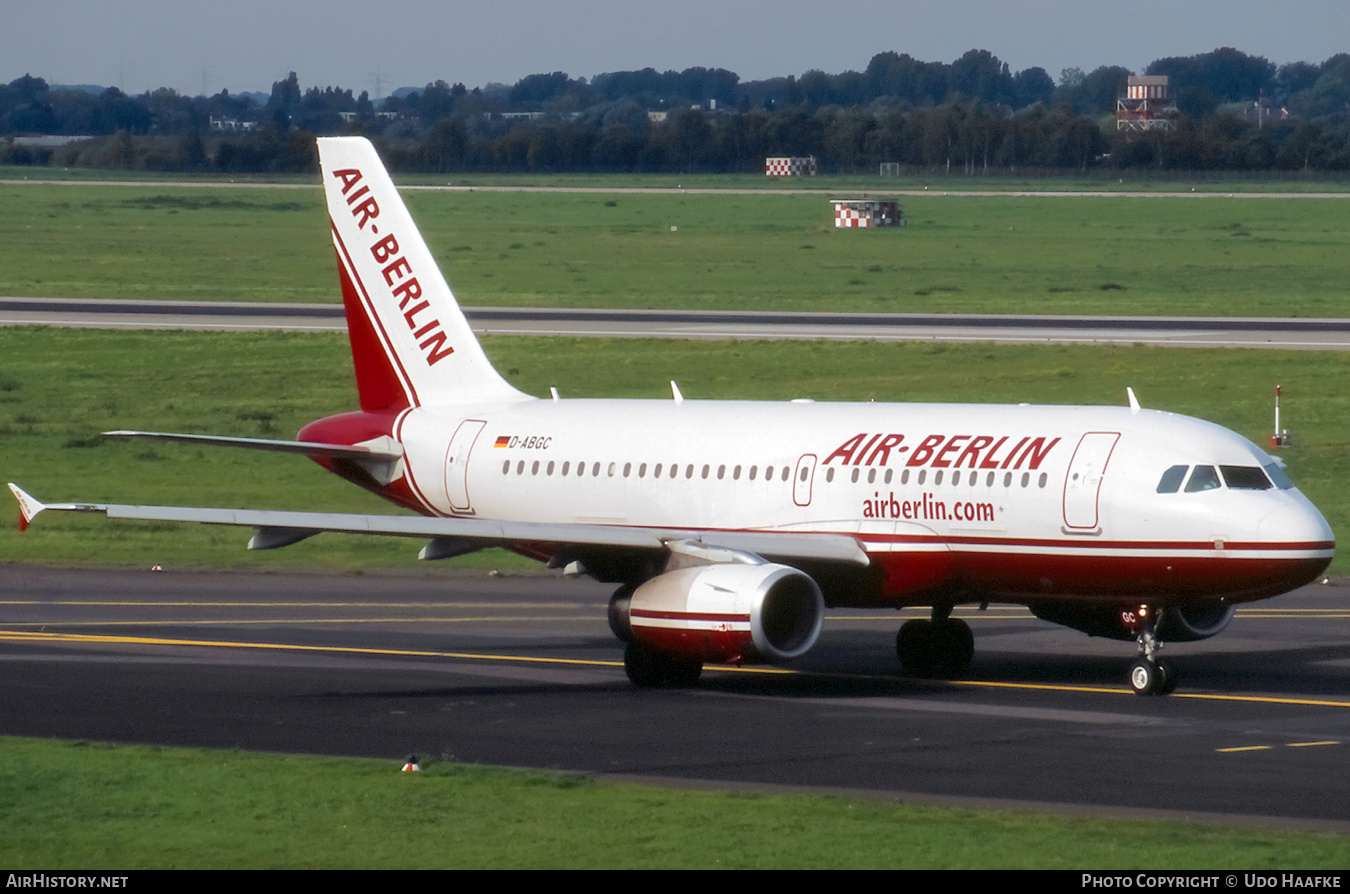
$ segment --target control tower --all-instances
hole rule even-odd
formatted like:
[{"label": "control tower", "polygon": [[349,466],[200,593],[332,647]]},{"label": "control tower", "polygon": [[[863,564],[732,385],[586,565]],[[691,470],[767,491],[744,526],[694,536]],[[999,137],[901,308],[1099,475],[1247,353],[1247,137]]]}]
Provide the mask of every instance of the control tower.
[{"label": "control tower", "polygon": [[1175,102],[1170,96],[1168,76],[1132,76],[1127,79],[1126,92],[1118,97],[1116,116],[1117,130],[1128,133],[1170,132],[1175,130],[1178,111]]}]

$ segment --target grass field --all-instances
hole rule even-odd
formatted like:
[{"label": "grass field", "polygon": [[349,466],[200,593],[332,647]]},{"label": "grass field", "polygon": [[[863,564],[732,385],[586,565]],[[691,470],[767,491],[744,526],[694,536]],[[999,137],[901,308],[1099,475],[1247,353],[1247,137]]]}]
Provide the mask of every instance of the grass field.
[{"label": "grass field", "polygon": [[[1309,316],[1347,316],[1346,282],[1350,282],[1350,204],[1341,198],[1048,198],[929,195],[902,200],[909,227],[879,231],[836,230],[826,195],[676,195],[411,192],[406,199],[462,302],[479,305],[952,312]],[[338,299],[321,193],[312,188],[43,185],[0,183],[1,295],[318,302]],[[594,177],[586,181],[602,187],[628,181]]]},{"label": "grass field", "polygon": [[[1283,420],[1295,433],[1296,444],[1282,453],[1296,482],[1320,506],[1336,530],[1350,526],[1350,434],[1350,354],[1253,350],[1194,351],[1141,347],[946,345],[814,342],[706,342],[494,337],[484,342],[492,359],[515,385],[537,395],[556,385],[564,397],[669,397],[668,380],[677,380],[686,398],[961,401],[1124,404],[1126,386],[1132,386],[1145,406],[1204,417],[1263,443],[1271,425],[1273,384],[1284,385]],[[0,480],[17,481],[41,499],[390,513],[394,508],[297,457],[227,449],[113,441],[99,437],[99,431],[122,428],[288,438],[311,419],[356,407],[346,338],[340,334],[136,332],[0,328]],[[138,523],[59,515],[43,517],[25,533],[0,526],[0,560],[215,566],[362,568],[414,566],[418,541],[324,535],[276,552],[246,553],[247,531],[163,523]],[[535,567],[496,552],[451,562],[512,567]],[[1349,566],[1338,557],[1333,573]]]},{"label": "grass field", "polygon": [[841,868],[1276,869],[1343,869],[1350,861],[1350,838],[1329,834],[1169,822],[1054,816],[1025,811],[986,811],[807,796],[664,790],[551,773],[510,771],[433,760],[418,774],[398,773],[396,762],[124,747],[0,738],[0,862],[10,869],[183,868]]}]

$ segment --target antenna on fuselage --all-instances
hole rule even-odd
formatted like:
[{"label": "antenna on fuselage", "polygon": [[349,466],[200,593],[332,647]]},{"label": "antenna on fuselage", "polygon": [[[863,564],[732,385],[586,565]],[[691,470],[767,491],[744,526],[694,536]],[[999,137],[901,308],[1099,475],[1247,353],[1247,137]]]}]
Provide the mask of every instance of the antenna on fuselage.
[{"label": "antenna on fuselage", "polygon": [[1132,415],[1137,414],[1141,408],[1141,407],[1131,387],[1127,385],[1127,393],[1129,406]]},{"label": "antenna on fuselage", "polygon": [[1284,447],[1289,445],[1289,435],[1287,429],[1281,429],[1280,420],[1280,399],[1282,388],[1278,383],[1275,387],[1274,432],[1270,439],[1270,443],[1271,447]]}]

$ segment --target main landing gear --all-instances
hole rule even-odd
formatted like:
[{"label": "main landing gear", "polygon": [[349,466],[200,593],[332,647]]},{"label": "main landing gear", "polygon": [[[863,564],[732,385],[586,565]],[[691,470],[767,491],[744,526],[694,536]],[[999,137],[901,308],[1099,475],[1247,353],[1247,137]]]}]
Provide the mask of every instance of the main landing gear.
[{"label": "main landing gear", "polygon": [[1159,659],[1156,654],[1163,644],[1158,638],[1156,630],[1164,613],[1155,606],[1141,606],[1133,616],[1124,618],[1127,622],[1133,620],[1137,633],[1137,640],[1139,648],[1139,658],[1130,666],[1129,679],[1131,687],[1137,695],[1169,695],[1175,690],[1177,683],[1177,674],[1169,662]]},{"label": "main landing gear", "polygon": [[608,617],[611,630],[618,639],[625,643],[624,664],[626,674],[632,683],[639,688],[689,688],[698,684],[703,666],[702,662],[696,659],[678,657],[659,652],[634,641],[629,618],[630,605],[634,587],[625,584],[614,593],[609,604]]},{"label": "main landing gear", "polygon": [[631,682],[639,688],[689,688],[697,685],[704,664],[696,659],[678,657],[659,652],[634,642],[630,642],[625,646],[624,661],[625,671]]},{"label": "main landing gear", "polygon": [[969,667],[974,655],[974,642],[972,630],[964,620],[950,618],[951,606],[934,606],[931,619],[910,619],[900,629],[896,638],[896,653],[906,674],[923,677],[947,677],[960,673]]}]

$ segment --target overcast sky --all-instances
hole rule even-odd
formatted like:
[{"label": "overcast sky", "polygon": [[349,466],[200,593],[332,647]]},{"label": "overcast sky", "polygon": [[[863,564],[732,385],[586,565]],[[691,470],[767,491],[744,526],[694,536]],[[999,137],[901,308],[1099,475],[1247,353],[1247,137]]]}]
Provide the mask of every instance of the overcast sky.
[{"label": "overcast sky", "polygon": [[1350,3],[1345,0],[1171,0],[1037,0],[817,0],[688,0],[654,3],[641,0],[230,0],[202,4],[184,0],[0,0],[0,83],[30,73],[53,83],[113,85],[133,94],[163,86],[188,94],[266,90],[294,69],[302,86],[336,86],[385,95],[400,86],[421,86],[438,79],[477,87],[493,81],[511,84],[528,74],[561,70],[576,78],[625,69],[725,67],[748,81],[820,69],[829,73],[864,69],[874,53],[891,50],[926,61],[951,62],[970,48],[987,49],[1016,71],[1039,65],[1058,81],[1063,68],[1118,64],[1137,71],[1158,57],[1199,54],[1226,45],[1280,64],[1293,61],[1319,62],[1350,49]]}]

